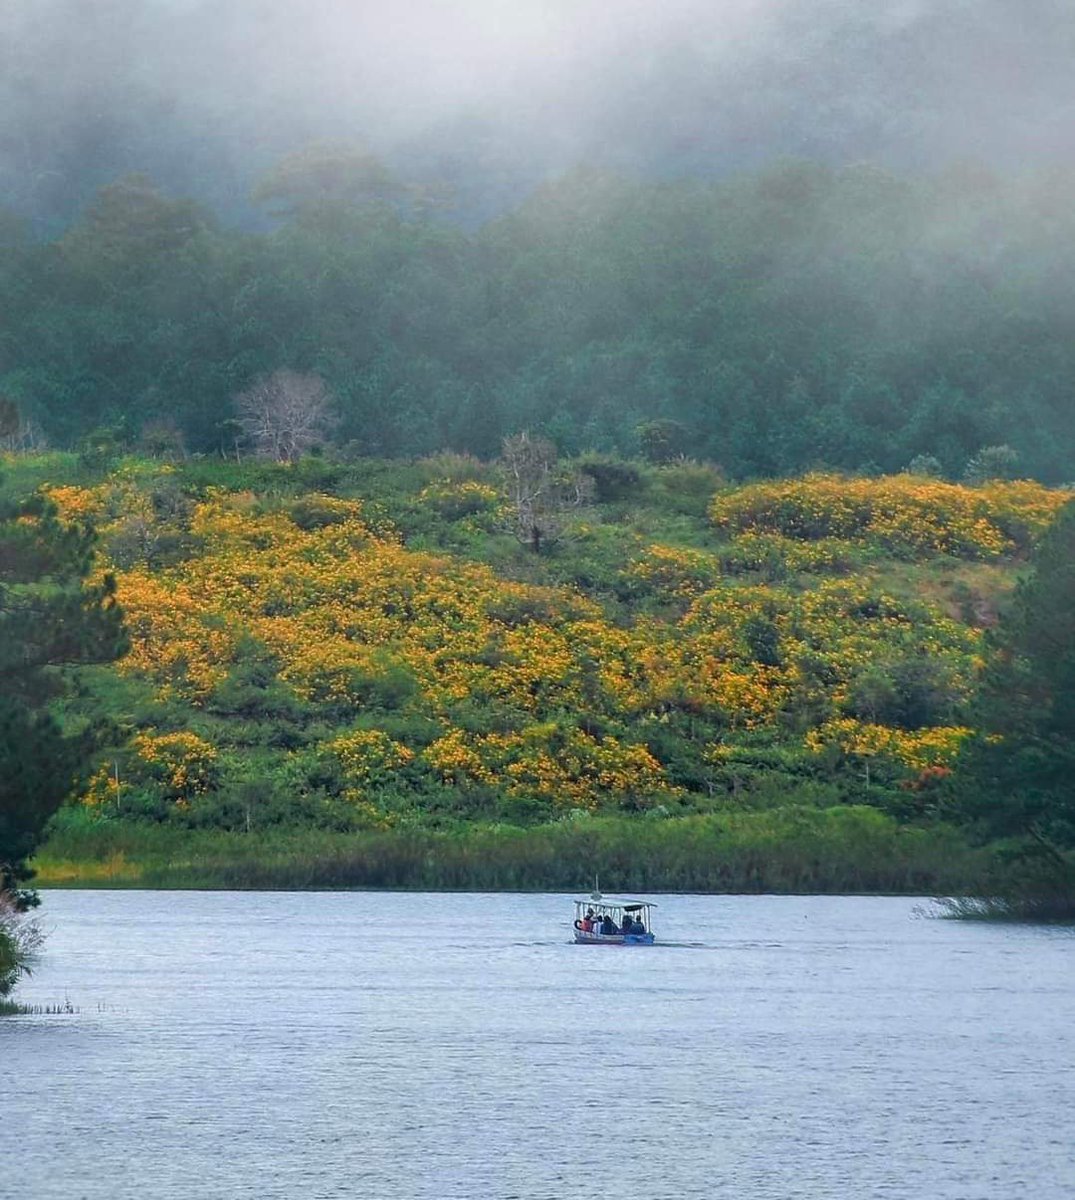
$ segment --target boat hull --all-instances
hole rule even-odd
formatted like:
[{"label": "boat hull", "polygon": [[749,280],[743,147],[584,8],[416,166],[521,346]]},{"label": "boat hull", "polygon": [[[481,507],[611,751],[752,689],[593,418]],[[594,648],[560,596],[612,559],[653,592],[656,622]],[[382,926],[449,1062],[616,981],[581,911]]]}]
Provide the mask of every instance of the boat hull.
[{"label": "boat hull", "polygon": [[576,929],[574,933],[575,942],[579,944],[598,945],[652,945],[655,941],[655,935],[651,932],[640,934],[619,934],[607,935],[594,933]]}]

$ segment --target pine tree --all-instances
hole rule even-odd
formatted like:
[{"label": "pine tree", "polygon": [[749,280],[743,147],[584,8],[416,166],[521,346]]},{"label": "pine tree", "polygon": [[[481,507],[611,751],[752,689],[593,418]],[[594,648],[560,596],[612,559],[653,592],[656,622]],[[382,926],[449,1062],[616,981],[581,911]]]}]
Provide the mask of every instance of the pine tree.
[{"label": "pine tree", "polygon": [[1053,907],[1075,904],[1075,724],[1075,503],[1065,506],[1034,555],[1033,570],[1019,585],[1012,603],[988,641],[986,668],[973,713],[977,735],[965,750],[955,777],[955,814],[985,838],[1009,838],[1009,859],[1019,867],[1011,876],[1022,891],[1048,892]]},{"label": "pine tree", "polygon": [[65,731],[49,710],[50,701],[65,689],[65,669],[73,665],[111,661],[125,650],[122,616],[114,598],[114,580],[89,583],[94,535],[89,528],[61,524],[51,503],[39,495],[29,499],[0,501],[0,894],[10,894],[21,905],[33,903],[34,895],[18,888],[33,875],[27,865],[48,820],[84,772],[94,740],[94,730]]}]

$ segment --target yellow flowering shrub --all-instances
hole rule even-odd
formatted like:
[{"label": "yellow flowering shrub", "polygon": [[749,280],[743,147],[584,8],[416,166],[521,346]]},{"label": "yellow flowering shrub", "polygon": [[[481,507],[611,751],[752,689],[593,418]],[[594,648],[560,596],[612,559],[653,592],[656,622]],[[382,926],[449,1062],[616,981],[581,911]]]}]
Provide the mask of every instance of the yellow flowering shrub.
[{"label": "yellow flowering shrub", "polygon": [[424,758],[445,780],[456,783],[477,782],[502,784],[509,795],[531,796],[548,801],[558,807],[595,809],[604,803],[617,803],[633,797],[646,804],[679,794],[667,782],[662,766],[643,745],[625,744],[613,737],[596,738],[578,729],[551,722],[530,725],[520,732],[467,737],[455,730],[426,749]]},{"label": "yellow flowering shrub", "polygon": [[[219,704],[222,683],[233,684],[252,644],[271,662],[272,686],[316,710],[326,732],[304,760],[325,771],[332,793],[364,806],[379,785],[399,775],[413,783],[476,784],[561,807],[594,808],[676,795],[659,760],[631,734],[639,721],[717,727],[748,740],[757,731],[794,740],[800,753],[838,744],[846,754],[882,754],[911,771],[944,765],[962,733],[946,727],[909,732],[850,720],[857,680],[888,663],[920,658],[941,662],[954,702],[970,690],[982,636],[924,600],[908,600],[851,571],[889,546],[907,553],[956,553],[987,559],[1025,544],[1068,495],[1031,484],[990,484],[974,489],[909,478],[853,480],[816,476],[754,485],[717,496],[710,515],[731,541],[720,553],[656,543],[635,551],[621,570],[630,587],[678,606],[658,619],[603,607],[569,587],[538,586],[500,578],[488,567],[453,556],[409,550],[391,529],[369,521],[362,503],[314,494],[299,500],[211,490],[185,506],[185,548],[164,566],[107,562],[115,543],[102,538],[100,568],[114,567],[132,644],[120,670],[152,681],[163,698],[196,706]],[[178,799],[198,795],[214,776],[213,748],[146,734],[133,747],[146,769]],[[138,479],[122,477],[96,489],[53,488],[55,501],[70,519],[157,520]],[[422,505],[461,504],[472,516],[499,502],[495,489],[477,481],[436,481],[418,495]],[[443,729],[431,745],[371,729],[341,733],[357,713],[390,711],[395,728]],[[808,577],[766,586],[720,573],[722,561],[746,572],[779,560]],[[580,712],[600,718],[603,738],[575,727]],[[88,796],[106,798],[105,776],[92,782]]]},{"label": "yellow flowering shrub", "polygon": [[162,782],[172,797],[178,801],[187,801],[208,791],[215,781],[218,755],[214,746],[192,732],[182,731],[168,734],[141,733],[133,739],[132,746],[139,760],[151,768],[152,774]]},{"label": "yellow flowering shrub", "polygon": [[393,771],[413,760],[413,752],[381,731],[372,729],[354,731],[334,739],[325,745],[325,749],[336,757],[345,771],[356,779],[367,780],[381,773]]},{"label": "yellow flowering shrub", "polygon": [[832,745],[847,755],[866,758],[885,756],[918,771],[933,767],[951,766],[964,740],[973,733],[969,728],[956,726],[906,730],[862,722],[851,718],[838,718],[806,733],[805,746],[813,752],[820,753]]},{"label": "yellow flowering shrub", "polygon": [[61,519],[71,523],[88,520],[98,521],[106,510],[106,489],[101,487],[87,488],[70,485],[46,487],[45,491],[50,500],[56,505]]},{"label": "yellow flowering shrub", "polygon": [[[724,711],[732,722],[754,725],[771,721],[797,696],[820,696],[833,714],[847,698],[849,683],[873,664],[906,655],[937,657],[950,667],[954,687],[962,693],[969,692],[975,666],[975,653],[982,634],[947,617],[930,605],[900,601],[875,587],[868,579],[853,577],[846,579],[824,579],[811,589],[799,591],[769,586],[723,586],[703,594],[691,605],[680,626],[691,636],[664,651],[667,687],[685,686],[695,699]],[[826,680],[820,694],[810,675]],[[771,631],[764,646],[759,643],[759,632]]]},{"label": "yellow flowering shrub", "polygon": [[206,597],[196,582],[156,575],[140,569],[119,574],[117,592],[124,613],[131,646],[119,666],[120,671],[143,673],[157,680],[165,697],[175,695],[199,705],[227,675],[241,637],[241,628],[206,603]]},{"label": "yellow flowering shrub", "polygon": [[99,807],[116,801],[118,790],[115,774],[105,765],[97,769],[88,780],[85,789],[79,798],[80,803],[91,808]]},{"label": "yellow flowering shrub", "polygon": [[373,785],[386,782],[414,759],[414,753],[409,748],[391,738],[381,730],[356,730],[323,744],[323,752],[337,762],[346,785],[345,796],[350,799],[361,799],[366,789]]},{"label": "yellow flowering shrub", "polygon": [[494,486],[475,480],[455,480],[443,479],[433,481],[422,489],[418,496],[419,503],[431,509],[444,519],[452,521],[498,514],[504,503],[501,493]]},{"label": "yellow flowering shrub", "polygon": [[471,782],[493,783],[494,779],[492,770],[488,768],[469,737],[460,729],[452,729],[424,749],[423,758],[447,783],[464,784]]},{"label": "yellow flowering shrub", "polygon": [[947,483],[935,479],[903,475],[871,479],[812,474],[798,479],[766,481],[717,494],[710,506],[709,516],[715,527],[736,535],[751,532],[778,534],[791,539],[810,541],[832,538],[879,546],[895,554],[915,555],[941,553],[972,559],[991,559],[1026,548],[1072,494],[1030,482],[1015,484],[993,483],[980,488]]},{"label": "yellow flowering shrub", "polygon": [[699,550],[655,544],[648,547],[643,555],[630,562],[624,572],[625,579],[639,591],[673,601],[687,600],[713,586],[720,577],[720,564],[715,555]]},{"label": "yellow flowering shrub", "polygon": [[730,573],[761,570],[778,566],[790,572],[843,573],[852,570],[862,549],[846,538],[824,537],[809,541],[800,540],[780,534],[748,531],[737,536],[729,548],[722,553],[721,560]]}]

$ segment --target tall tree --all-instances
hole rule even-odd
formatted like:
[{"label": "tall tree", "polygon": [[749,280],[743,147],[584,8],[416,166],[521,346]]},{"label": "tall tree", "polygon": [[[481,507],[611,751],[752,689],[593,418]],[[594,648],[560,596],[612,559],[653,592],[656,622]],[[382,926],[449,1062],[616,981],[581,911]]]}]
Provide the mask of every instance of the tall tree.
[{"label": "tall tree", "polygon": [[509,492],[513,527],[518,539],[536,553],[544,546],[554,543],[561,535],[569,512],[581,504],[592,481],[576,472],[568,473],[558,468],[558,455],[555,445],[547,439],[533,436],[525,431],[504,439],[500,467]]},{"label": "tall tree", "polygon": [[956,814],[986,836],[1021,840],[1021,856],[1036,878],[1044,880],[1055,897],[1058,884],[1075,907],[1075,715],[1075,502],[1066,505],[1038,548],[1031,573],[1019,585],[1013,603],[990,638],[986,668],[974,711],[977,735],[967,747],[956,774]]},{"label": "tall tree", "polygon": [[345,143],[317,142],[284,157],[259,182],[252,193],[254,201],[272,206],[277,216],[317,222],[329,215],[360,206],[381,205],[401,194],[401,186],[379,159],[364,147]]},{"label": "tall tree", "polygon": [[258,379],[246,390],[236,397],[237,421],[253,443],[258,453],[279,462],[293,462],[323,439],[334,425],[336,420],[330,395],[323,381],[318,376],[281,369],[269,376]]},{"label": "tall tree", "polygon": [[51,503],[39,495],[28,499],[0,501],[0,894],[9,894],[22,906],[33,901],[32,894],[19,889],[32,875],[26,863],[39,841],[47,821],[82,776],[95,740],[94,730],[66,731],[49,711],[49,703],[64,687],[65,667],[111,661],[126,649],[121,614],[114,598],[114,581],[108,576],[99,581],[89,581],[94,535],[89,528],[61,524]]}]

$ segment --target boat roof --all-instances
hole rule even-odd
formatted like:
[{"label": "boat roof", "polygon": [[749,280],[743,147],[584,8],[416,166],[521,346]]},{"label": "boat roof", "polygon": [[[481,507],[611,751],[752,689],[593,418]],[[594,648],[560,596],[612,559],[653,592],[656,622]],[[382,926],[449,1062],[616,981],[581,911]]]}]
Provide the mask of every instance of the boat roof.
[{"label": "boat roof", "polygon": [[578,899],[574,902],[578,905],[621,908],[628,910],[656,907],[656,903],[628,898],[605,896],[597,898],[591,896],[583,899]]}]

